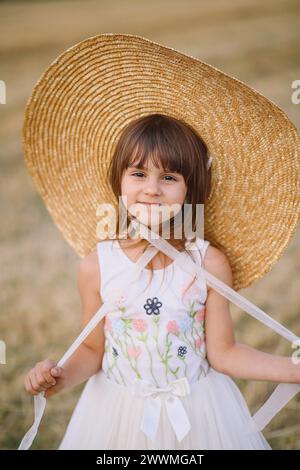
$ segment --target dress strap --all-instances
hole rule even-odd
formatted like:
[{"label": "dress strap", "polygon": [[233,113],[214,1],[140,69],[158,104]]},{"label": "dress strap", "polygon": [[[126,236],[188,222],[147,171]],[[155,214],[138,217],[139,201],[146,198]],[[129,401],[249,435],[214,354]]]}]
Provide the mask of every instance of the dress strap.
[{"label": "dress strap", "polygon": [[191,252],[196,254],[197,257],[201,266],[204,264],[204,260],[206,252],[207,249],[210,243],[209,241],[198,237],[194,243],[192,244],[192,248]]}]

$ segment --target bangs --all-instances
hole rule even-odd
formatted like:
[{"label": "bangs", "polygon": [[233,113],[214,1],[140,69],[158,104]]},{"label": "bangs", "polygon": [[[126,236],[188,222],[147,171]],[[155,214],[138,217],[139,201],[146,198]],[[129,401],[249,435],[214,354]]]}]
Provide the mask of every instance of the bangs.
[{"label": "bangs", "polygon": [[142,169],[146,169],[146,164],[149,159],[156,168],[161,168],[167,172],[174,172],[182,174],[185,180],[189,181],[192,171],[192,164],[190,169],[187,163],[195,157],[194,151],[180,128],[175,130],[174,126],[162,127],[155,126],[155,129],[151,126],[146,126],[132,145],[130,151],[127,155],[127,167],[135,165]]}]

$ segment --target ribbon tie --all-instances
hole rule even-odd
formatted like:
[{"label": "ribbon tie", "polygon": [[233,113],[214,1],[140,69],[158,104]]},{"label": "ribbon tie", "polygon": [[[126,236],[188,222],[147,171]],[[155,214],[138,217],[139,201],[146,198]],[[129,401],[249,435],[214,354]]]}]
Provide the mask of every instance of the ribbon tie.
[{"label": "ribbon tie", "polygon": [[190,422],[181,401],[178,397],[190,394],[190,386],[188,381],[185,377],[174,381],[167,388],[156,388],[145,382],[137,379],[133,387],[135,392],[147,398],[146,401],[141,424],[141,429],[150,439],[154,440],[158,429],[162,403],[161,402],[161,395],[165,395],[165,402],[167,414],[179,442],[184,438],[191,428]]}]

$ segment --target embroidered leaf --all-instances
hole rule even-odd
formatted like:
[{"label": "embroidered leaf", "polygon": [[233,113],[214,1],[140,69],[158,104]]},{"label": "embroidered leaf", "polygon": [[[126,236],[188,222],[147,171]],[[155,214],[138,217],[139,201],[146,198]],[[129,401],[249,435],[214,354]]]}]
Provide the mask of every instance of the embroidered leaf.
[{"label": "embroidered leaf", "polygon": [[146,342],[147,340],[147,338],[148,334],[142,334],[139,336],[137,336],[137,339],[141,341]]}]

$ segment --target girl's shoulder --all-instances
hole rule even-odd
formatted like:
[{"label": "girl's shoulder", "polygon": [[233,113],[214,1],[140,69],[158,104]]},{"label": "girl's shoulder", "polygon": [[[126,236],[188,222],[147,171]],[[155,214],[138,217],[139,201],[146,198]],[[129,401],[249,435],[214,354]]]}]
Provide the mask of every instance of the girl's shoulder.
[{"label": "girl's shoulder", "polygon": [[[210,244],[207,249],[204,260],[204,269],[225,282],[232,287],[232,271],[229,259],[225,253],[219,249]],[[208,291],[212,288],[208,285]]]},{"label": "girl's shoulder", "polygon": [[227,261],[229,261],[227,255],[221,250],[211,244],[209,244],[207,248],[204,260],[204,267],[206,264],[217,263],[224,263]]},{"label": "girl's shoulder", "polygon": [[78,281],[79,285],[88,283],[90,286],[94,286],[94,287],[99,293],[99,288],[101,281],[100,276],[100,272],[98,258],[97,248],[96,248],[79,260],[78,269]]}]

